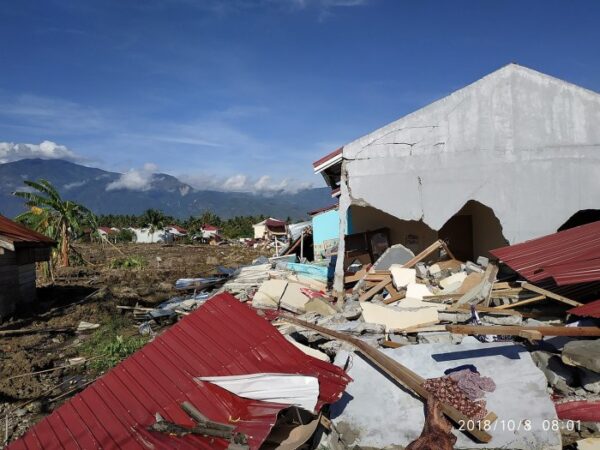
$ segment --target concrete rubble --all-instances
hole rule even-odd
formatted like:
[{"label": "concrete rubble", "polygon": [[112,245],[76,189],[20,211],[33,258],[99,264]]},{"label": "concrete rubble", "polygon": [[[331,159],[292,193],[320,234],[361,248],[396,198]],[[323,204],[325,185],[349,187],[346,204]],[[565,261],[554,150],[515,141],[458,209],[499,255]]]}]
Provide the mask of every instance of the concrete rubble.
[{"label": "concrete rubble", "polygon": [[[309,263],[290,258],[260,258],[251,265],[213,277],[178,282],[183,294],[148,311],[134,310],[146,326],[166,317],[175,320],[191,313],[217,294],[228,293],[273,324],[286,340],[311,358],[340,367],[352,378],[341,399],[323,411],[321,419],[308,407],[309,419],[288,427],[302,435],[309,448],[401,449],[431,439],[432,430],[457,449],[497,448],[527,450],[557,449],[600,436],[600,429],[591,422],[562,417],[557,406],[566,402],[597,402],[600,398],[600,330],[597,319],[578,320],[564,310],[570,306],[550,291],[535,287],[530,289],[496,260],[482,256],[474,262],[457,260],[444,242],[439,240],[417,255],[400,246],[392,247],[372,265],[356,263],[346,272],[343,292],[333,292],[328,262]],[[275,374],[260,374],[260,391],[254,393],[251,376],[218,385],[240,396],[262,400],[289,397],[288,403],[301,407],[302,388]],[[495,388],[487,392],[472,384],[479,379],[488,380]],[[472,406],[452,406],[457,394]],[[465,381],[457,381],[451,373],[465,372]],[[271,393],[268,380],[276,380]],[[274,427],[273,436],[285,428]],[[317,388],[313,384],[311,394],[313,398]]]}]

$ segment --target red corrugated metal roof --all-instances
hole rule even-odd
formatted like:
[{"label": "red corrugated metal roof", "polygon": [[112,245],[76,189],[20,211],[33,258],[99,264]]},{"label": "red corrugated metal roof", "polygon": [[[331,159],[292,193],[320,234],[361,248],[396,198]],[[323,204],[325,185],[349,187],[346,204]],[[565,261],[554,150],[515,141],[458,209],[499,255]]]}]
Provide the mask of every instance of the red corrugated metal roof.
[{"label": "red corrugated metal roof", "polygon": [[326,155],[313,163],[313,167],[315,168],[321,165],[331,159],[341,154],[342,154],[343,148],[344,147],[341,147]]},{"label": "red corrugated metal roof", "polygon": [[596,300],[587,304],[573,308],[567,311],[569,313],[581,317],[591,317],[600,319],[600,300]]},{"label": "red corrugated metal roof", "polygon": [[54,241],[48,237],[32,230],[24,226],[1,215],[0,216],[0,236],[2,240],[10,242],[15,246],[49,246],[56,245]]},{"label": "red corrugated metal roof", "polygon": [[320,392],[318,406],[338,400],[350,379],[341,368],[306,355],[291,344],[266,320],[258,316],[254,310],[225,293],[212,298],[196,311],[183,319],[109,372],[32,428],[21,438],[8,446],[10,450],[82,448],[155,449],[177,448],[182,449],[226,449],[228,441],[192,435],[176,437],[148,431],[147,427],[154,422],[157,411],[166,420],[185,426],[192,426],[194,422],[179,408],[182,401],[188,401],[211,420],[236,425],[235,431],[247,434],[251,450],[259,448],[275,423],[278,412],[287,406],[241,398],[213,384],[194,381],[194,377],[262,373],[293,373],[318,377]]},{"label": "red corrugated metal roof", "polygon": [[221,230],[217,227],[209,224],[204,224],[203,226],[202,224],[202,229],[208,231],[217,231]]},{"label": "red corrugated metal roof", "polygon": [[563,403],[555,404],[555,406],[558,418],[562,420],[580,420],[584,422],[600,422],[600,401],[573,401]]},{"label": "red corrugated metal roof", "polygon": [[[575,263],[600,258],[600,221],[598,221],[521,243],[493,250],[489,252],[502,261],[526,279],[532,282],[540,281],[550,277],[549,273],[545,271],[545,267],[560,265],[564,269],[568,267],[568,263]],[[587,281],[599,280],[600,276],[592,279],[588,277]]]},{"label": "red corrugated metal roof", "polygon": [[600,258],[582,261],[544,267],[544,271],[552,277],[556,282],[558,286],[569,285],[590,282],[600,280]]}]

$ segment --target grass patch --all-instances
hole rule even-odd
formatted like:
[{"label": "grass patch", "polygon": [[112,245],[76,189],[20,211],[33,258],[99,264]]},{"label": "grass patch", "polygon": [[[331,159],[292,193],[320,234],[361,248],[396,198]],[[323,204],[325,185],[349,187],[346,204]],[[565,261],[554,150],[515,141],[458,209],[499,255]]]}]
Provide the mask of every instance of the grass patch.
[{"label": "grass patch", "polygon": [[137,269],[145,267],[147,263],[146,259],[140,256],[128,256],[130,257],[120,258],[114,259],[110,264],[110,268],[115,269]]},{"label": "grass patch", "polygon": [[130,323],[120,316],[116,316],[108,323],[99,328],[95,333],[82,344],[81,351],[87,358],[96,358],[90,362],[90,367],[97,372],[105,371],[113,367],[126,358],[145,345],[149,340],[147,337],[136,335],[131,336],[124,333],[125,331],[130,332],[131,328]]}]

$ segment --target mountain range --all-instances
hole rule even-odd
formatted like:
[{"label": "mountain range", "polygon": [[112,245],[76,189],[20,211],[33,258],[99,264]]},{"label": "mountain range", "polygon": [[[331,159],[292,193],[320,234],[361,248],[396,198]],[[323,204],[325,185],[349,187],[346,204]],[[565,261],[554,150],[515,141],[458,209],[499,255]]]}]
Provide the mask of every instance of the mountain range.
[{"label": "mountain range", "polygon": [[152,174],[149,184],[142,190],[114,187],[121,178],[123,174],[101,170],[62,160],[25,159],[14,162],[0,164],[0,213],[11,218],[26,210],[22,200],[11,194],[15,191],[25,189],[24,180],[37,180],[41,178],[48,180],[57,188],[63,198],[81,203],[97,214],[139,214],[150,208],[162,210],[166,214],[179,218],[185,218],[208,210],[225,219],[236,216],[261,214],[284,219],[288,217],[295,219],[307,218],[307,212],[332,204],[329,188],[316,188],[300,190],[296,193],[278,192],[266,195],[246,192],[228,192],[212,190],[198,190],[170,175],[161,173]]}]

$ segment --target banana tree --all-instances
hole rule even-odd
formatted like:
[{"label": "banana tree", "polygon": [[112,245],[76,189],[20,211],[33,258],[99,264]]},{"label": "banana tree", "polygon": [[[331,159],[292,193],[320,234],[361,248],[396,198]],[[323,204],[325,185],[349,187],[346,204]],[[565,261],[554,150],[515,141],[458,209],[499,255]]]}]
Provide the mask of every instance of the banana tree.
[{"label": "banana tree", "polygon": [[25,191],[16,191],[14,195],[24,199],[29,211],[17,216],[16,220],[26,224],[31,228],[52,238],[58,242],[59,254],[59,264],[64,267],[69,267],[69,259],[70,243],[72,238],[82,234],[85,228],[89,228],[94,231],[97,229],[96,219],[93,213],[85,207],[75,202],[68,200],[63,200],[54,186],[47,180],[41,179],[37,181],[24,181],[25,185],[32,189]]}]

